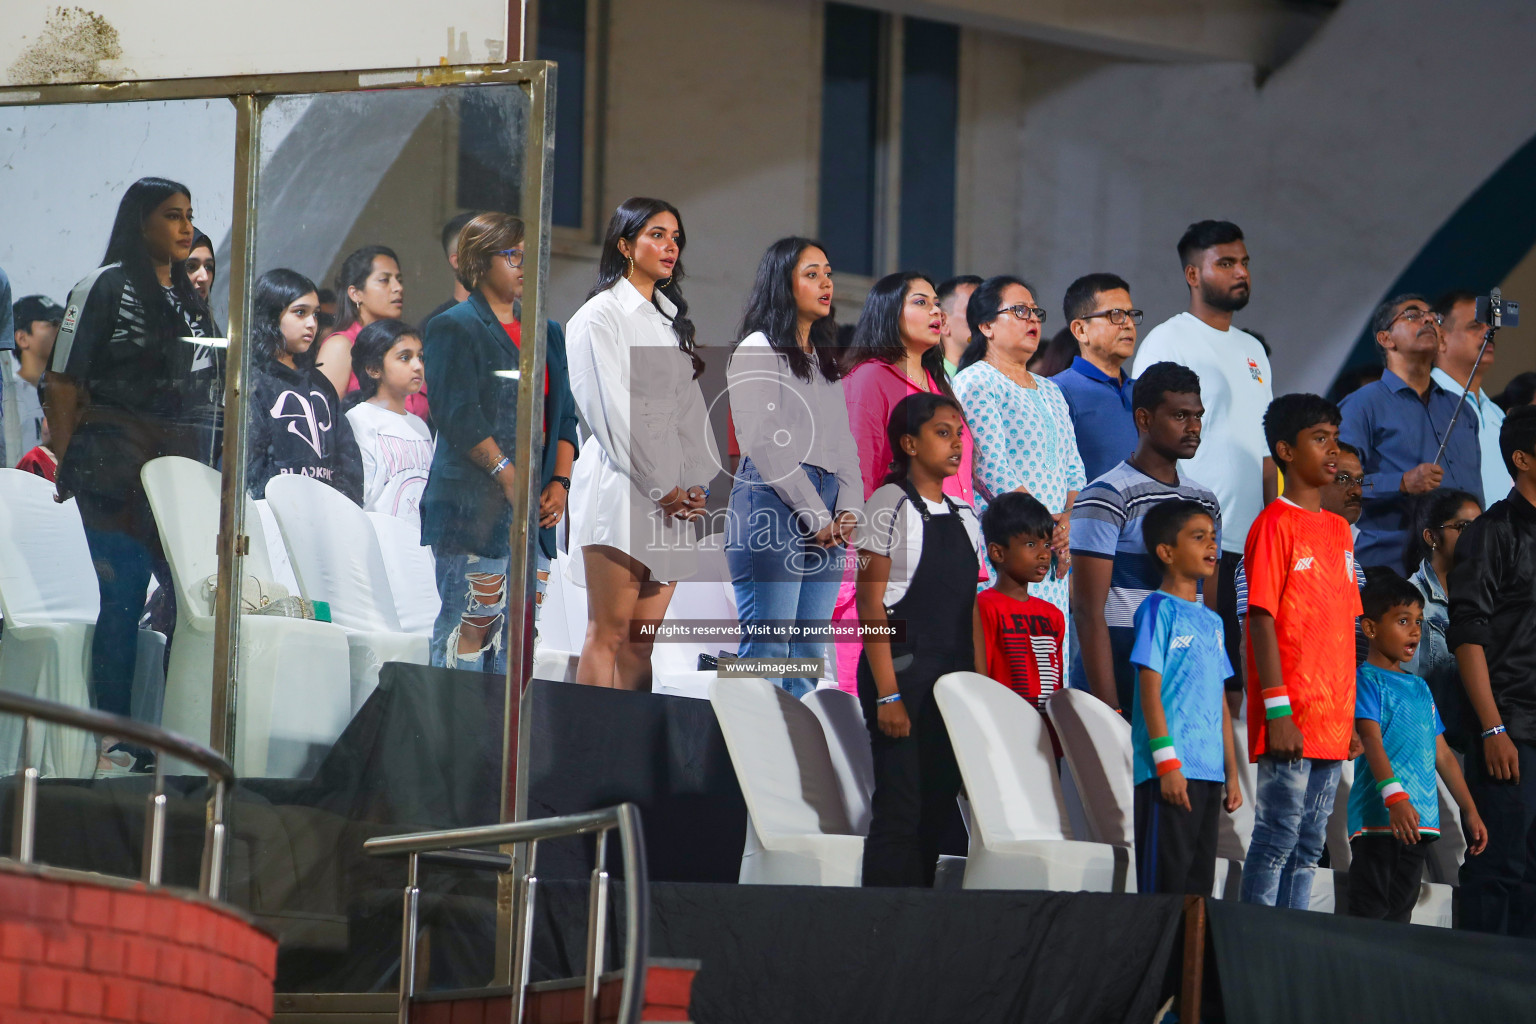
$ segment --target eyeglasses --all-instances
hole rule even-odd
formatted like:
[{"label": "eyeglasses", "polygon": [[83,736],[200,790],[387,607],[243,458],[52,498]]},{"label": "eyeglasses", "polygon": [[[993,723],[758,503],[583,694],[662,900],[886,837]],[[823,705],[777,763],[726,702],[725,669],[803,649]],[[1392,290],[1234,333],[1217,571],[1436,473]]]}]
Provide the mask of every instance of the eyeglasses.
[{"label": "eyeglasses", "polygon": [[1389,327],[1400,320],[1416,324],[1428,318],[1433,320],[1436,325],[1443,325],[1443,317],[1429,310],[1412,307],[1401,312],[1389,323]]},{"label": "eyeglasses", "polygon": [[1339,486],[1348,488],[1354,486],[1363,488],[1365,480],[1364,475],[1358,476],[1353,476],[1347,473],[1341,472],[1335,476],[1334,483]]},{"label": "eyeglasses", "polygon": [[500,255],[505,258],[508,269],[516,269],[522,266],[524,254],[523,250],[519,248],[510,249],[497,251],[496,255]]},{"label": "eyeglasses", "polygon": [[997,316],[1007,313],[1022,321],[1032,319],[1043,325],[1047,317],[1047,311],[1041,308],[1022,304],[1016,305],[997,310]]},{"label": "eyeglasses", "polygon": [[1460,520],[1442,524],[1439,528],[1443,530],[1448,529],[1454,530],[1459,533],[1463,531],[1472,524],[1472,520]]},{"label": "eyeglasses", "polygon": [[1143,319],[1143,311],[1136,309],[1125,310],[1116,308],[1096,312],[1077,318],[1083,320],[1098,318],[1108,318],[1111,323],[1118,326],[1124,324],[1128,318],[1133,323],[1139,325]]}]

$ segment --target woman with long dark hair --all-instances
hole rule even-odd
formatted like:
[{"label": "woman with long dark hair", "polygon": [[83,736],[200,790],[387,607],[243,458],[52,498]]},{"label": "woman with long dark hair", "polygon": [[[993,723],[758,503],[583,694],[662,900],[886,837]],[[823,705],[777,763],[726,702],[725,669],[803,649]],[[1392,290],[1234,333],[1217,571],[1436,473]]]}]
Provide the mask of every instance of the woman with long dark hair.
[{"label": "woman with long dark hair", "polygon": [[702,516],[710,482],[721,468],[702,391],[696,380],[704,365],[695,350],[695,332],[681,288],[686,238],[678,209],[663,200],[635,197],[622,202],[609,222],[600,258],[598,283],[568,326],[572,392],[589,433],[575,479],[571,541],[573,578],[588,590],[589,623],[578,668],[578,682],[629,689],[649,689],[651,642],[630,639],[631,619],[661,620],[677,582],[696,573],[694,519]]},{"label": "woman with long dark hair", "polygon": [[[730,516],[726,547],[741,624],[768,621],[809,625],[830,621],[843,568],[842,553],[862,506],[862,481],[842,388],[836,325],[832,312],[832,268],[822,245],[806,238],[792,237],[773,242],[762,258],[727,371],[731,415],[742,455],[730,496]],[[740,657],[813,658],[824,656],[825,640],[800,636],[763,636],[746,630],[738,652]],[[781,679],[778,684],[797,698],[815,687],[814,677]]]},{"label": "woman with long dark hair", "polygon": [[[1046,311],[1036,305],[1030,286],[1018,278],[1004,275],[988,279],[973,292],[966,311],[972,336],[953,384],[976,440],[975,477],[978,515],[999,494],[1016,490],[1031,494],[1049,509],[1059,526],[1052,543],[1057,555],[1050,574],[1030,591],[1070,615],[1066,578],[1070,563],[1068,551],[1070,511],[1078,493],[1087,483],[1066,401],[1057,384],[1028,370],[1027,363],[1038,349]],[[986,565],[989,577],[996,578],[990,562]]]},{"label": "woman with long dark hair", "polygon": [[[943,317],[933,283],[922,273],[908,270],[879,279],[869,293],[844,358],[844,387],[851,429],[858,452],[866,502],[889,471],[894,453],[886,431],[894,408],[906,396],[925,392],[955,398],[943,361],[942,335]],[[964,433],[959,471],[943,480],[945,493],[972,505],[972,440],[969,430]],[[836,650],[839,687],[852,692],[860,648],[858,641],[839,640]],[[857,620],[853,574],[849,566],[839,592],[833,617],[845,626]]]},{"label": "woman with long dark hair", "polygon": [[[404,300],[403,272],[394,250],[382,245],[368,245],[355,250],[344,259],[334,282],[337,305],[335,329],[321,340],[314,360],[342,398],[358,387],[358,382],[352,372],[351,349],[360,331],[377,320],[403,318]],[[424,389],[407,402],[409,410],[430,422]]]},{"label": "woman with long dark hair", "polygon": [[[102,604],[93,639],[91,678],[97,708],[121,715],[130,714],[137,627],[152,574],[169,593],[169,573],[139,473],[146,462],[168,454],[207,459],[197,443],[216,429],[221,397],[221,362],[214,349],[196,340],[217,335],[210,313],[187,276],[186,265],[194,237],[190,191],[183,184],[150,176],[130,185],[120,203],[101,267],[79,283],[70,294],[46,383],[54,448],[60,459],[57,483],[60,499],[76,496],[98,575]],[[107,774],[129,769],[132,756],[104,747],[100,771]]]},{"label": "woman with long dark hair", "polygon": [[291,269],[275,268],[259,277],[253,293],[251,335],[253,373],[248,394],[247,489],[254,498],[263,498],[268,481],[279,474],[298,474],[328,483],[358,504],[362,503],[362,468],[360,455],[349,423],[328,377],[316,367],[314,353],[319,301],[313,281]]},{"label": "woman with long dark hair", "polygon": [[427,379],[435,397],[439,435],[421,508],[422,542],[433,547],[441,609],[432,632],[432,664],[505,674],[506,601],[512,515],[521,473],[538,473],[541,485],[536,585],[540,601],[555,549],[555,528],[564,515],[578,437],[562,332],[554,321],[547,322],[544,383],[545,415],[536,464],[514,463],[521,333],[518,304],[524,289],[524,223],[511,215],[496,212],[477,215],[459,230],[456,273],[470,297],[432,318],[426,326],[425,359]]},{"label": "woman with long dark hair", "polygon": [[1469,753],[1480,727],[1462,683],[1456,658],[1445,639],[1448,628],[1448,579],[1461,533],[1484,512],[1480,503],[1470,492],[1452,489],[1437,489],[1415,499],[1410,518],[1412,528],[1404,558],[1405,573],[1424,598],[1421,644],[1407,670],[1427,680],[1445,726],[1447,743],[1462,753]]}]

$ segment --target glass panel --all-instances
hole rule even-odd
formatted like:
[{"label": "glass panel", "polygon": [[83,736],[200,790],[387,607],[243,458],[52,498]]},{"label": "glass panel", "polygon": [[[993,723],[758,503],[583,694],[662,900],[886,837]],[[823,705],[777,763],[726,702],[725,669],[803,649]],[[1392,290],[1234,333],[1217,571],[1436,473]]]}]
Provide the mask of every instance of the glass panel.
[{"label": "glass panel", "polygon": [[542,0],[538,5],[538,47],[540,59],[557,62],[559,69],[558,88],[559,98],[556,126],[553,192],[553,224],[579,228],[582,224],[584,185],[588,0]]},{"label": "glass panel", "polygon": [[838,3],[827,3],[825,11],[825,36],[820,164],[820,234],[836,267],[844,273],[875,275],[875,214],[881,59],[881,13]]},{"label": "glass panel", "polygon": [[940,281],[953,273],[955,224],[957,140],[956,130],[959,54],[959,28],[954,25],[907,17],[904,23],[899,240],[900,266],[920,268]]},{"label": "glass panel", "polygon": [[[526,247],[524,165],[531,105],[528,90],[512,84],[278,97],[262,113],[246,404],[247,600],[273,595],[289,614],[251,614],[241,619],[236,755],[242,779],[230,891],[281,938],[278,991],[383,991],[395,985],[403,863],[364,858],[361,843],[372,835],[485,824],[499,820],[502,788],[511,471],[488,473],[504,453],[520,469],[516,443],[522,286]],[[422,905],[434,985],[480,984],[490,979],[495,877],[429,873]],[[443,248],[450,222],[466,211],[480,214],[457,228],[457,279]]]},{"label": "glass panel", "polygon": [[[171,507],[205,510],[216,533],[224,371],[224,317],[207,306],[211,250],[225,244],[230,229],[236,112],[226,99],[0,108],[0,195],[7,197],[0,241],[0,347],[19,346],[0,354],[0,524],[0,687],[69,705],[95,708],[174,728],[206,743],[213,635],[206,580],[217,568],[208,534],[209,557],[173,567]],[[46,863],[137,876],[151,753],[132,743],[50,725],[39,729],[35,763],[43,775],[37,854]],[[173,779],[174,789],[196,799],[172,801],[173,837],[166,881],[196,885],[201,831],[200,778]],[[0,771],[12,772],[20,756],[21,722],[0,715]],[[177,463],[197,486],[185,494],[168,491],[152,470]]]}]

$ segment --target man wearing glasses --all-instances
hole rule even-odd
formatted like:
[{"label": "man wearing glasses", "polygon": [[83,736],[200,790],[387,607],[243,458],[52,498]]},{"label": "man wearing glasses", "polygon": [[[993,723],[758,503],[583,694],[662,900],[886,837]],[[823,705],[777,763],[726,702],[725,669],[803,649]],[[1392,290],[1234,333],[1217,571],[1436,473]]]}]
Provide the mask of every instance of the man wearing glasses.
[{"label": "man wearing glasses", "polygon": [[[1440,315],[1443,344],[1432,374],[1432,379],[1456,397],[1462,394],[1476,364],[1476,373],[1460,415],[1476,417],[1481,453],[1481,472],[1485,497],[1490,503],[1506,496],[1514,483],[1504,463],[1498,441],[1505,413],[1482,389],[1482,381],[1495,360],[1495,343],[1491,342],[1482,350],[1487,325],[1476,318],[1476,296],[1472,291],[1458,290],[1445,294],[1433,305],[1434,312]],[[1477,358],[1481,350],[1483,354],[1480,364]]]},{"label": "man wearing glasses", "polygon": [[1268,500],[1274,497],[1276,476],[1263,428],[1263,415],[1273,398],[1269,358],[1255,337],[1232,326],[1233,314],[1246,306],[1250,297],[1249,256],[1241,229],[1231,222],[1208,220],[1190,225],[1176,246],[1190,298],[1188,310],[1153,328],[1135,356],[1135,373],[1164,360],[1187,366],[1198,374],[1205,411],[1202,441],[1194,458],[1182,461],[1179,470],[1204,483],[1217,496],[1222,517],[1221,556],[1217,582],[1218,610],[1224,623],[1226,648],[1236,674],[1227,681],[1229,693],[1242,694],[1244,658],[1234,597],[1234,578],[1250,527]]},{"label": "man wearing glasses", "polygon": [[1115,274],[1097,273],[1079,278],[1068,287],[1064,300],[1065,319],[1081,350],[1069,368],[1051,377],[1066,398],[1087,480],[1092,481],[1130,456],[1138,443],[1132,408],[1133,378],[1123,369],[1134,351],[1142,311],[1132,307],[1128,284]]},{"label": "man wearing glasses", "polygon": [[1459,395],[1438,384],[1432,373],[1442,345],[1440,318],[1421,295],[1409,294],[1393,297],[1377,307],[1370,324],[1386,366],[1382,379],[1348,395],[1341,404],[1340,439],[1360,449],[1365,475],[1363,490],[1364,505],[1355,558],[1366,567],[1378,565],[1401,569],[1408,530],[1412,497],[1443,486],[1468,491],[1484,503],[1477,411],[1470,409],[1456,416]]}]

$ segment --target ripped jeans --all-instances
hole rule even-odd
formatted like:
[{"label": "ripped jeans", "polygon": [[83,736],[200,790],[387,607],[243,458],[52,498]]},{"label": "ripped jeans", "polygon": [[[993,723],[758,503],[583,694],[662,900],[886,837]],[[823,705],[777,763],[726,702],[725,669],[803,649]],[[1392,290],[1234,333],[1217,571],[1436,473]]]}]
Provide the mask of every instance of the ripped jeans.
[{"label": "ripped jeans", "polygon": [[[508,558],[491,558],[469,554],[437,554],[436,559],[436,584],[442,607],[433,627],[431,642],[431,665],[505,674],[508,621],[505,613]],[[458,654],[461,630],[465,624],[485,630],[484,640],[477,651]],[[537,555],[536,596],[541,603],[551,560],[540,551]],[[539,606],[536,602],[533,621],[538,622]]]}]

